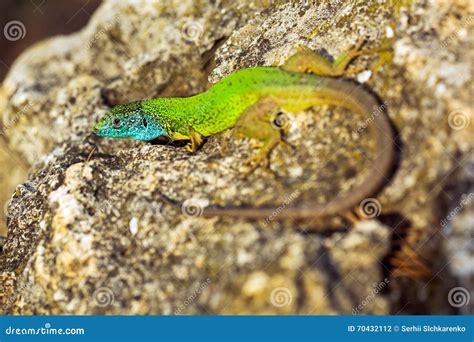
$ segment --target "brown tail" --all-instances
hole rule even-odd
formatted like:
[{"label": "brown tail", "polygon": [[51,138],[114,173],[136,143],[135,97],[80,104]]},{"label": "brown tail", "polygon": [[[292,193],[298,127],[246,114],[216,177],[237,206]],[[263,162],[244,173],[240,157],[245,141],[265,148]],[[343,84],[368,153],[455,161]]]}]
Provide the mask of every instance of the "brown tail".
[{"label": "brown tail", "polygon": [[[370,134],[375,139],[377,148],[374,160],[370,165],[371,169],[367,177],[360,185],[346,193],[339,194],[325,204],[315,204],[302,207],[286,207],[284,215],[275,215],[274,219],[299,218],[313,218],[330,216],[347,212],[359,205],[362,200],[373,195],[384,184],[392,165],[394,157],[394,134],[387,113],[387,107],[379,103],[375,96],[354,83],[340,79],[330,78],[321,78],[320,86],[316,90],[319,96],[325,103],[337,105],[356,112],[366,117],[365,123]],[[256,219],[267,217],[273,214],[277,207],[222,207],[212,206],[204,209],[203,216],[209,217],[214,216],[221,216]]]}]

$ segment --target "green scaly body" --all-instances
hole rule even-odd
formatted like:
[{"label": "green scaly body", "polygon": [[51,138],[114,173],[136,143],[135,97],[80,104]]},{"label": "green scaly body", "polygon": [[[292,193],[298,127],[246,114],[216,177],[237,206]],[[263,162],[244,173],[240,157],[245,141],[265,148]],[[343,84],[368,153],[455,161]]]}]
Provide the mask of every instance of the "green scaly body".
[{"label": "green scaly body", "polygon": [[165,124],[170,137],[176,139],[189,139],[189,127],[204,136],[209,136],[221,132],[234,126],[243,112],[252,106],[261,98],[267,96],[273,96],[279,99],[283,100],[282,109],[293,111],[311,106],[315,101],[315,88],[321,85],[322,78],[315,75],[287,72],[278,68],[266,67],[256,67],[238,71],[221,80],[206,91],[195,96],[184,98],[163,98],[140,101],[143,111],[157,117],[161,123]]}]

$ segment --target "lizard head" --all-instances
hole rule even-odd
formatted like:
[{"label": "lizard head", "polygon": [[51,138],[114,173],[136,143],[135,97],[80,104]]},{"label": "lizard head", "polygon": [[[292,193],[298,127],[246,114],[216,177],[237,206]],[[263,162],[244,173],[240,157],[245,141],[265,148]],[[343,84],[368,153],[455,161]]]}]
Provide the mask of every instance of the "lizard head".
[{"label": "lizard head", "polygon": [[115,106],[108,112],[95,124],[94,129],[95,134],[105,137],[116,138],[129,138],[147,141],[152,140],[158,137],[167,136],[167,131],[152,114],[143,111],[140,101],[128,104]]}]

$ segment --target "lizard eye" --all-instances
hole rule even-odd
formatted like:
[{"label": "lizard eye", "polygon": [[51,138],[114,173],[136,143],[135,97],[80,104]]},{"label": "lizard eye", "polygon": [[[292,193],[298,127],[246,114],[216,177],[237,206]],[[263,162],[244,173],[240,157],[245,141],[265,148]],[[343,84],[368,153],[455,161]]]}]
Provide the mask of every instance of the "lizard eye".
[{"label": "lizard eye", "polygon": [[147,128],[148,124],[148,123],[146,119],[147,118],[143,118],[143,124],[144,128]]},{"label": "lizard eye", "polygon": [[115,128],[120,128],[121,124],[121,123],[120,119],[116,118],[115,118],[112,123],[112,126]]}]

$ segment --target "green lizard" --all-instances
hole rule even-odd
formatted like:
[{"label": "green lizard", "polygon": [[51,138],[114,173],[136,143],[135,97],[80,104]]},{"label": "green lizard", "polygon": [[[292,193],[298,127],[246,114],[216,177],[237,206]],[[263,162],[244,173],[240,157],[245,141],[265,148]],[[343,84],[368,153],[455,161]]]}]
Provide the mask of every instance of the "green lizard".
[{"label": "green lizard", "polygon": [[[234,127],[237,135],[256,139],[262,143],[260,151],[246,161],[253,169],[282,141],[281,130],[276,129],[272,123],[281,109],[290,112],[297,112],[314,106],[326,104],[340,106],[368,117],[368,129],[376,141],[377,151],[370,173],[364,182],[346,194],[337,196],[327,204],[287,208],[281,218],[288,217],[298,218],[319,217],[346,213],[359,204],[361,200],[372,195],[382,184],[391,166],[394,151],[393,146],[393,132],[386,112],[379,115],[372,114],[378,103],[376,98],[356,84],[337,77],[342,76],[348,64],[357,56],[361,54],[361,47],[364,41],[360,40],[356,47],[344,53],[333,63],[308,48],[304,48],[291,57],[280,67],[256,67],[240,70],[226,77],[203,93],[184,98],[167,98],[149,99],[128,104],[115,106],[95,124],[95,133],[100,136],[115,138],[129,138],[147,141],[160,137],[167,137],[173,140],[189,140],[188,149],[193,152],[197,151],[203,142],[203,138]],[[208,207],[202,212],[206,216],[221,215],[252,218],[260,218],[270,216],[276,208],[230,207]],[[163,196],[170,203],[179,205],[179,203]]]}]

